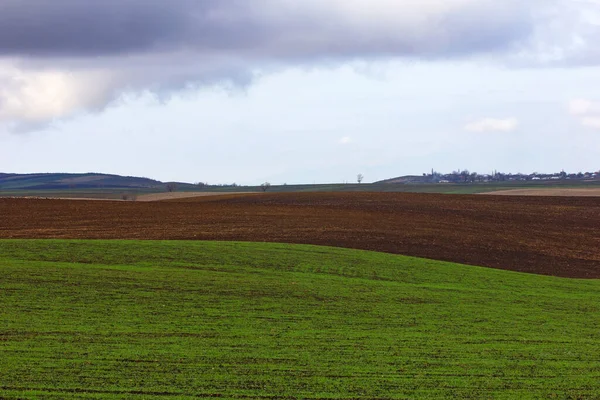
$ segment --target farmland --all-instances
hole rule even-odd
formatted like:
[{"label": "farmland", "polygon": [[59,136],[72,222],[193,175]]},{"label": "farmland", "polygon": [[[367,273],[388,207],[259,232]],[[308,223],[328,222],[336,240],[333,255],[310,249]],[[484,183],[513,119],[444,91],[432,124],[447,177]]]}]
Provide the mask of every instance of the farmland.
[{"label": "farmland", "polygon": [[498,195],[509,195],[532,196],[574,196],[578,197],[585,196],[600,196],[600,188],[595,188],[591,187],[587,188],[566,188],[556,187],[552,188],[549,187],[545,188],[513,189],[488,192],[489,194]]},{"label": "farmland", "polygon": [[599,397],[600,361],[600,282],[533,275],[371,252],[311,246],[261,243],[174,241],[1,240],[0,245],[0,352],[0,392],[3,398],[88,399],[296,398],[342,399],[395,398],[570,398],[591,399]]},{"label": "farmland", "polygon": [[600,225],[600,197],[539,197],[350,192],[346,193],[313,193],[241,194],[180,199],[164,202],[111,202],[19,199],[0,199],[0,238],[146,239],[263,241],[323,245],[379,251],[517,271],[566,277],[600,278],[600,237],[597,233]]},{"label": "farmland", "polygon": [[600,399],[600,279],[600,261],[600,197],[539,197],[350,192],[331,193],[242,193],[142,202],[3,198],[0,206],[0,399],[300,399],[527,398]]}]

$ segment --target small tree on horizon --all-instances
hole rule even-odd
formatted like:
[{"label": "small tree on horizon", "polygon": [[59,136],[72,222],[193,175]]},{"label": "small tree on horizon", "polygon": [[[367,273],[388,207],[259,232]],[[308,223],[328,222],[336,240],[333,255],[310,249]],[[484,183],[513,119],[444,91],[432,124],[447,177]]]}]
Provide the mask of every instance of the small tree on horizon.
[{"label": "small tree on horizon", "polygon": [[360,185],[361,184],[364,178],[363,174],[359,173],[357,176],[357,181]]},{"label": "small tree on horizon", "polygon": [[260,185],[262,191],[265,192],[270,188],[271,184],[269,182],[265,182]]},{"label": "small tree on horizon", "polygon": [[172,183],[167,183],[166,188],[167,192],[175,192],[177,188],[177,187],[176,183],[170,182]]},{"label": "small tree on horizon", "polygon": [[122,193],[121,195],[121,199],[124,201],[136,201],[137,199],[137,195],[134,193]]}]

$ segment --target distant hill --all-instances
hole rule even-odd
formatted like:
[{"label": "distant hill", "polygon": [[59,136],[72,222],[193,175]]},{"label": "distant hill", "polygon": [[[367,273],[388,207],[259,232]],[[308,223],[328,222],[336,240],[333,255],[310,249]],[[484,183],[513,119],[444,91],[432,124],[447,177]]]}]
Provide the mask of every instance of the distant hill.
[{"label": "distant hill", "polygon": [[375,184],[396,183],[408,184],[411,183],[431,183],[431,178],[428,179],[426,176],[420,175],[408,175],[406,176],[402,176],[374,182]]},{"label": "distant hill", "polygon": [[[0,190],[55,190],[78,189],[105,189],[132,190],[136,189],[143,190],[164,190],[167,183],[147,178],[95,173],[83,173],[79,174],[67,173],[45,173],[23,174],[0,173]],[[194,187],[194,185],[186,183],[177,183],[178,188]]]}]

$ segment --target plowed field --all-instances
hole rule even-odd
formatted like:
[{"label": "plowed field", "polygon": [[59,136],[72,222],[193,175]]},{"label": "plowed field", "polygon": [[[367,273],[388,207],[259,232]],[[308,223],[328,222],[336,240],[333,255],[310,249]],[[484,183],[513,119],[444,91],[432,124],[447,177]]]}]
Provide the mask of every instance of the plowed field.
[{"label": "plowed field", "polygon": [[0,238],[110,238],[133,239],[183,239],[263,241],[316,244],[381,251],[518,271],[567,277],[600,278],[600,198],[585,197],[522,197],[450,195],[396,193],[354,193],[301,193],[212,196],[161,202],[112,202],[24,199],[0,199]]},{"label": "plowed field", "polygon": [[580,189],[572,188],[545,188],[541,189],[513,189],[482,193],[482,194],[493,195],[505,195],[528,196],[600,196],[600,188],[584,188]]}]

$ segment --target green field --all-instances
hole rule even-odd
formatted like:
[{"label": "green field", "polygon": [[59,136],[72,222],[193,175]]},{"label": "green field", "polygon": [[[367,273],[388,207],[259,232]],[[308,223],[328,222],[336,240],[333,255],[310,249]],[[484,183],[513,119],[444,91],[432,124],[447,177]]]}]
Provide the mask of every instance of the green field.
[{"label": "green field", "polygon": [[301,245],[202,242],[4,240],[0,242],[0,399],[91,399],[300,398],[343,399],[380,398],[599,399],[600,393],[600,281],[553,278],[370,252]]}]

